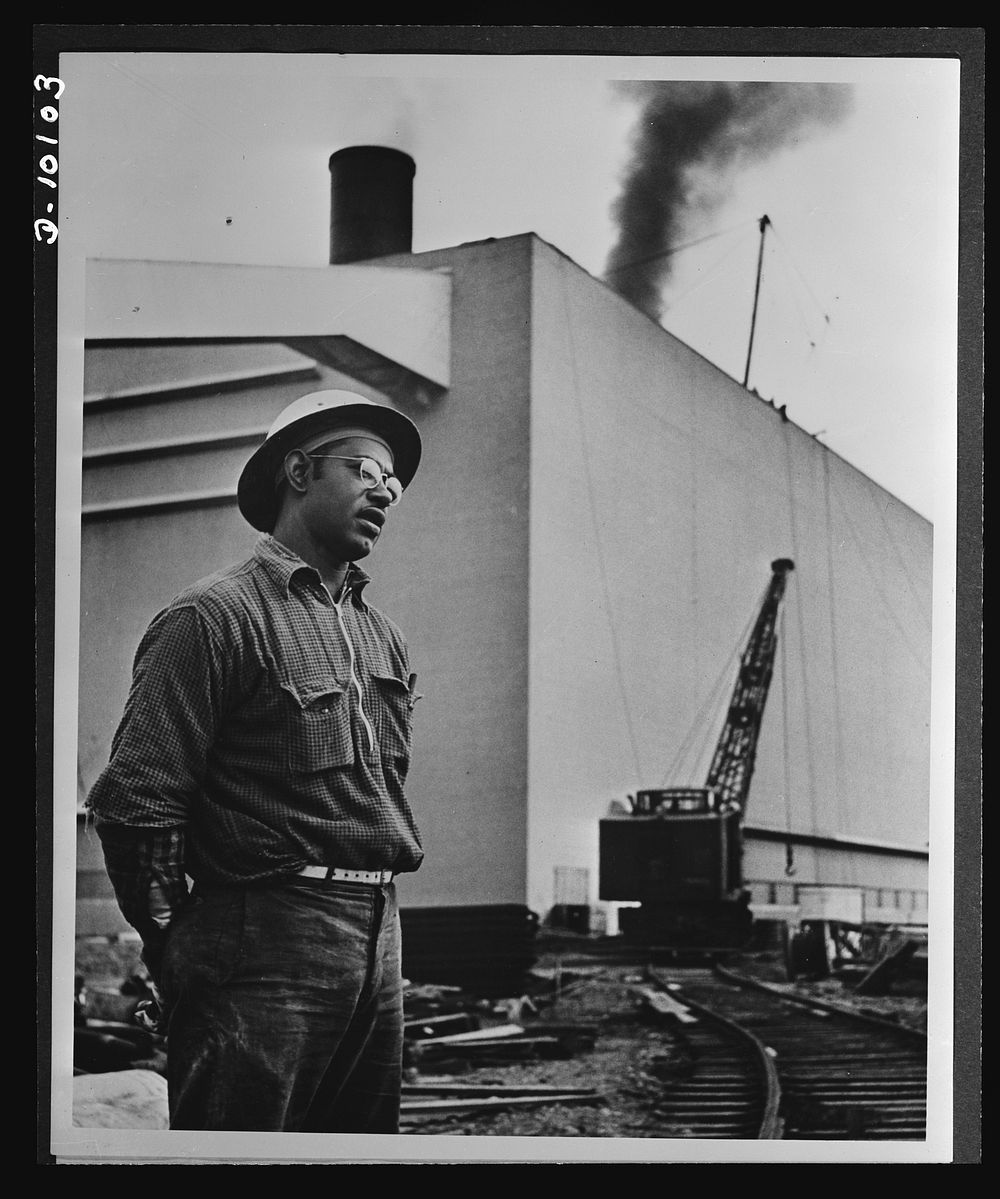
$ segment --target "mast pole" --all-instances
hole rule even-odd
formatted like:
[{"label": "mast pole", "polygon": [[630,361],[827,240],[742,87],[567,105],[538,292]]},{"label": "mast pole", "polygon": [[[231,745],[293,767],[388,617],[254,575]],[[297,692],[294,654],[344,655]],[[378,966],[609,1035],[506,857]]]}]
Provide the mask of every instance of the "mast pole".
[{"label": "mast pole", "polygon": [[759,222],[760,238],[757,267],[751,324],[743,387],[747,386],[749,377],[750,365],[757,314],[762,270],[765,232],[767,227],[770,223],[768,215],[764,214]]}]

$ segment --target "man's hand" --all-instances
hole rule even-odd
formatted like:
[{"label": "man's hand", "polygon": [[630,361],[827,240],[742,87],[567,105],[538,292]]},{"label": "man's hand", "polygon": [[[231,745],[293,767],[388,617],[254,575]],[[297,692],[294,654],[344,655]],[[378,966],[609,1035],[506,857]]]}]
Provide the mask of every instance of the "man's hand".
[{"label": "man's hand", "polygon": [[145,1000],[140,1003],[133,1014],[133,1021],[143,1029],[154,1034],[161,1034],[163,1026],[163,1013],[156,1000]]},{"label": "man's hand", "polygon": [[[166,1031],[167,1017],[167,1008],[156,982],[152,977],[147,977],[144,981],[144,986],[148,996],[138,1003],[132,1017],[132,1021],[148,1032],[158,1035],[164,1035]],[[144,946],[143,959],[146,956]]]},{"label": "man's hand", "polygon": [[139,1003],[133,1014],[133,1021],[143,1029],[155,1035],[163,1035],[166,1030],[166,1015],[158,999],[149,999]]}]

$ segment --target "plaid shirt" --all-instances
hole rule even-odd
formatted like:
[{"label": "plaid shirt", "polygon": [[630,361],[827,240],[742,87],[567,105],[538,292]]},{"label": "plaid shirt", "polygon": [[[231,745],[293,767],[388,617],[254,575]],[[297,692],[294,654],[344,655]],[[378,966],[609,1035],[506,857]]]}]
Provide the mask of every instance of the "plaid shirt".
[{"label": "plaid shirt", "polygon": [[136,652],[131,688],[107,766],[87,797],[122,912],[142,936],[153,940],[186,895],[185,873],[196,882],[235,884],[291,875],[307,864],[402,872],[417,870],[423,856],[418,830],[403,790],[410,759],[414,682],[403,637],[395,625],[362,599],[369,576],[353,565],[341,603],[335,604],[317,571],[269,536],[262,536],[248,561],[210,576],[180,594],[152,620]]}]

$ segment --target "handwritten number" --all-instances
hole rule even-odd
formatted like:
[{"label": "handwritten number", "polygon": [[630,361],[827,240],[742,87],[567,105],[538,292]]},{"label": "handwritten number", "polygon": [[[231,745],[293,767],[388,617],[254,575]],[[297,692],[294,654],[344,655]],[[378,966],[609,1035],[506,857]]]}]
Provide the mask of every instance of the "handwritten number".
[{"label": "handwritten number", "polygon": [[65,88],[65,84],[61,79],[54,77],[45,77],[39,74],[34,81],[34,86],[36,90],[44,90],[51,91],[53,85],[57,85],[58,90],[56,92],[55,99],[59,99]]},{"label": "handwritten number", "polygon": [[[36,181],[53,189],[57,187],[56,181],[49,177],[57,174],[59,167],[58,159],[55,154],[49,153],[42,156],[38,161],[38,168],[44,173],[36,177]],[[50,245],[55,242],[58,236],[58,226],[49,218],[39,218],[34,221],[34,234],[37,241]],[[65,89],[64,81],[56,77],[49,77],[39,74],[34,79],[34,90],[53,93],[53,99],[58,100]],[[59,118],[59,110],[52,104],[47,104],[39,109],[39,115],[48,125],[57,122]],[[57,139],[36,134],[36,140],[54,146],[59,144]],[[55,206],[52,202],[45,207],[50,213]]]}]

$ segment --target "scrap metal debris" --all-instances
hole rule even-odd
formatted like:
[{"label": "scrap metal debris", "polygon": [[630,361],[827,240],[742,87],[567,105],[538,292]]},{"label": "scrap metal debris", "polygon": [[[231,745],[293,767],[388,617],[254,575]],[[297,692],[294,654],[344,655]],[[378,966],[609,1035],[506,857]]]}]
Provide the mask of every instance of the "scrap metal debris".
[{"label": "scrap metal debris", "polygon": [[559,1104],[583,1104],[600,1102],[604,1096],[594,1088],[540,1084],[511,1085],[500,1082],[455,1083],[452,1074],[485,1066],[498,1069],[520,1063],[572,1058],[593,1048],[598,1031],[594,1024],[558,1023],[542,1013],[548,1002],[545,995],[522,995],[485,1001],[473,995],[452,989],[438,990],[426,984],[404,990],[404,1064],[407,1072],[400,1105],[403,1123],[434,1117],[473,1116],[494,1111]]},{"label": "scrap metal debris", "polygon": [[[164,1039],[148,1028],[127,1020],[106,1019],[91,1015],[86,979],[78,974],[75,979],[74,1004],[73,1069],[76,1076],[142,1069],[165,1073]],[[128,979],[119,987],[122,995],[138,995],[134,979]]]},{"label": "scrap metal debris", "polygon": [[[914,963],[921,963],[919,952],[923,947],[920,942],[914,939],[904,939],[887,946],[883,954],[855,985],[854,989],[857,994],[878,996],[889,994],[897,981],[913,968]],[[923,965],[924,973],[926,977],[926,962],[924,958]]]}]

